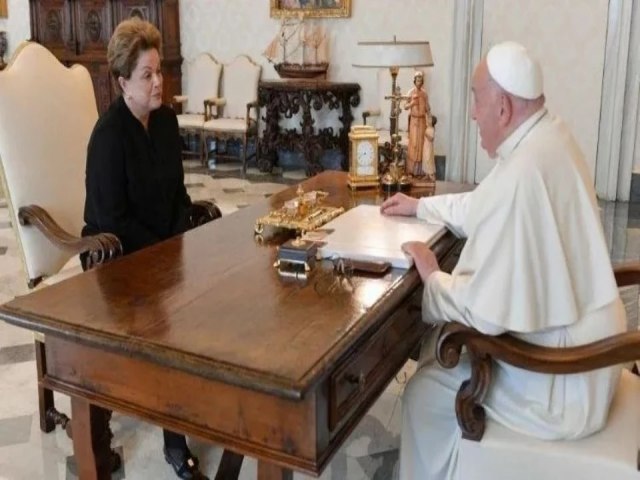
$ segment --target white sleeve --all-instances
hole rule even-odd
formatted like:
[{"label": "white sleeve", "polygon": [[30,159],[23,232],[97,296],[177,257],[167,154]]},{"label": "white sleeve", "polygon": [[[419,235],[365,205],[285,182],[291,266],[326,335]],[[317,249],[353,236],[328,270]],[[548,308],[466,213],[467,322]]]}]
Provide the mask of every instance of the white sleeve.
[{"label": "white sleeve", "polygon": [[468,199],[472,192],[465,193],[438,195],[430,197],[424,197],[419,199],[416,214],[417,217],[431,223],[442,224],[446,226],[459,237],[463,238],[467,236],[463,226],[467,212]]},{"label": "white sleeve", "polygon": [[[452,279],[452,275],[439,271],[430,274],[425,283],[424,288],[422,304],[422,317],[425,322],[446,321],[455,321],[474,328],[482,333],[495,336],[503,333],[507,331],[506,329],[473,316],[469,310],[460,305],[456,297],[461,285],[454,285]],[[457,277],[457,282],[461,281],[461,277]]]}]

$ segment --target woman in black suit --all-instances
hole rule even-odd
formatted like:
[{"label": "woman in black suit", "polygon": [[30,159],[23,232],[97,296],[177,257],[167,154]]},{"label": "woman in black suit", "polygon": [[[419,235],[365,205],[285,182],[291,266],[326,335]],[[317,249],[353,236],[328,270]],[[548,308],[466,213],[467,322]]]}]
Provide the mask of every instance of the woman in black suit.
[{"label": "woman in black suit", "polygon": [[[182,146],[176,116],[172,109],[162,105],[163,82],[159,52],[161,37],[159,31],[151,24],[135,17],[118,25],[109,43],[108,50],[109,68],[121,94],[100,118],[94,128],[88,147],[86,174],[86,196],[83,235],[112,232],[121,240],[124,255],[184,232],[192,225],[193,205],[184,185],[184,176],[181,157]],[[190,453],[183,435],[164,430],[164,455],[178,476],[184,479],[202,479],[206,477],[199,472],[197,459]]]}]

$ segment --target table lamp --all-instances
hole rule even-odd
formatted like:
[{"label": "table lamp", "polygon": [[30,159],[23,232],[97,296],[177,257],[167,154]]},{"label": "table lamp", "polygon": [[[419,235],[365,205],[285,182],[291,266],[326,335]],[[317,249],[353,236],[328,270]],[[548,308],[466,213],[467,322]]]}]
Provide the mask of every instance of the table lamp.
[{"label": "table lamp", "polygon": [[392,79],[392,85],[391,94],[384,99],[391,100],[390,126],[391,148],[392,160],[388,170],[383,176],[381,181],[384,188],[390,191],[410,189],[410,179],[403,173],[403,167],[400,163],[401,146],[400,142],[401,138],[398,132],[398,118],[400,111],[400,101],[408,99],[396,91],[397,76],[400,68],[413,68],[433,66],[433,60],[429,41],[397,41],[395,35],[392,41],[371,41],[357,42],[356,61],[353,66],[359,68],[389,68]]}]

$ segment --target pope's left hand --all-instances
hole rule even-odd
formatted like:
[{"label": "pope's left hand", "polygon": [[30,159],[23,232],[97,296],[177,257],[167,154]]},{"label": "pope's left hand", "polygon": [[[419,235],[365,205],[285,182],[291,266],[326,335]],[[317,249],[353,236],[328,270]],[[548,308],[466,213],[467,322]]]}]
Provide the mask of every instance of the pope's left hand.
[{"label": "pope's left hand", "polygon": [[412,241],[403,244],[401,248],[407,254],[411,256],[414,260],[415,265],[424,283],[432,273],[440,270],[436,256],[424,242]]}]

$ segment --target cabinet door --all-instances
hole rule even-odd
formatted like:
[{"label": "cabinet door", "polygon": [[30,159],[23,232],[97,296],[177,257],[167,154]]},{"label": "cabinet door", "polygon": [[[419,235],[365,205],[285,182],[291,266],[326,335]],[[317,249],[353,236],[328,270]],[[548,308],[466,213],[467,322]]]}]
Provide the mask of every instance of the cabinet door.
[{"label": "cabinet door", "polygon": [[106,58],[107,46],[114,27],[112,24],[112,18],[109,0],[85,0],[74,2],[74,16],[76,29],[76,39],[77,43],[76,54],[83,57],[93,57],[98,58],[103,62]]},{"label": "cabinet door", "polygon": [[129,18],[135,16],[148,21],[158,26],[158,15],[156,7],[156,2],[153,0],[117,0],[116,5],[116,17],[118,22]]},{"label": "cabinet door", "polygon": [[48,48],[57,58],[62,59],[74,54],[75,48],[75,40],[72,28],[72,9],[70,0],[45,0],[31,1],[31,17],[32,35],[34,40]]},{"label": "cabinet door", "polygon": [[97,106],[99,114],[104,113],[108,108],[112,100],[112,90],[111,79],[108,66],[105,62],[86,62],[82,64],[88,69],[92,79],[96,98]]}]

